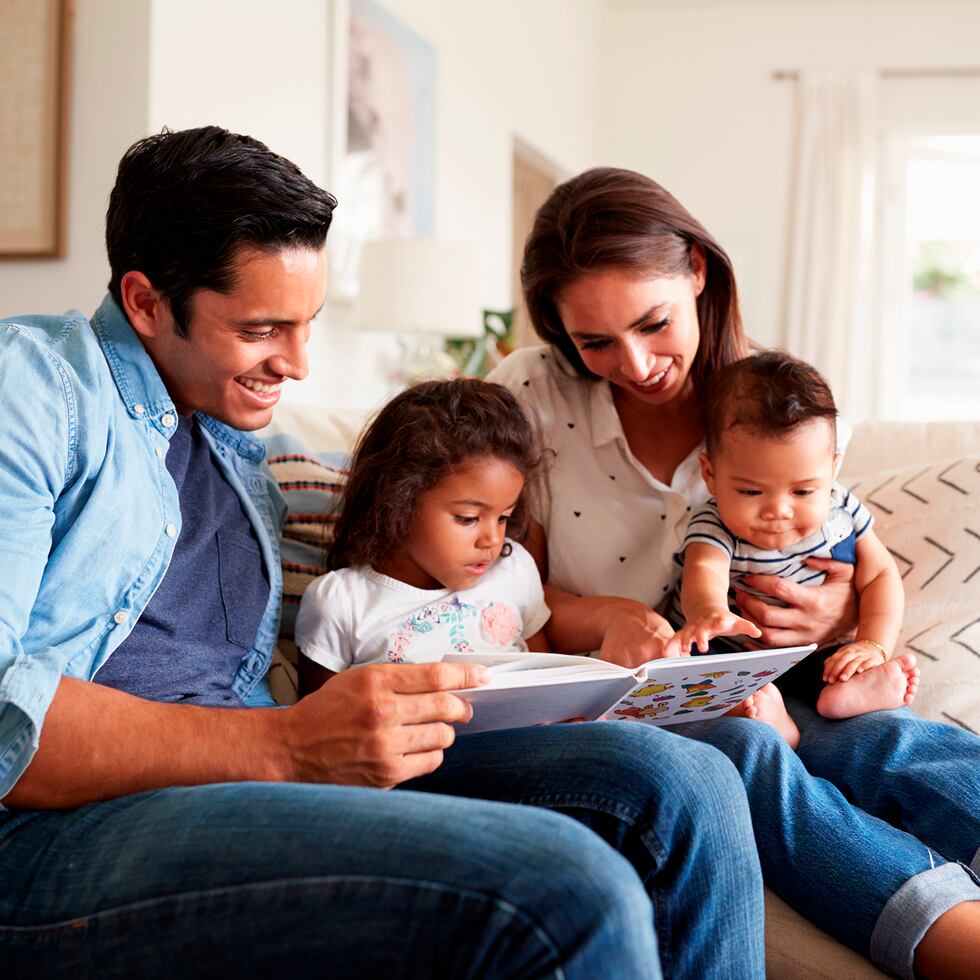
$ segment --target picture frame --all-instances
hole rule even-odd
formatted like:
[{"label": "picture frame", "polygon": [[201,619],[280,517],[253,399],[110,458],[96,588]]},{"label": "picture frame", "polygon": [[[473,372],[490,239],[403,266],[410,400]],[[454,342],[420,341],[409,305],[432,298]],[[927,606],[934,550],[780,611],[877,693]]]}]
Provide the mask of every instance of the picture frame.
[{"label": "picture frame", "polygon": [[435,165],[436,53],[432,44],[374,0],[332,0],[329,10],[330,35],[327,146],[329,181],[339,200],[342,216],[332,231],[329,249],[333,302],[351,304],[359,292],[360,253],[366,240],[385,237],[433,236],[435,220]]},{"label": "picture frame", "polygon": [[65,253],[66,168],[70,32],[73,7],[71,0],[0,0],[0,33],[4,38],[4,57],[0,61],[0,209],[0,259],[36,259],[62,257]]}]

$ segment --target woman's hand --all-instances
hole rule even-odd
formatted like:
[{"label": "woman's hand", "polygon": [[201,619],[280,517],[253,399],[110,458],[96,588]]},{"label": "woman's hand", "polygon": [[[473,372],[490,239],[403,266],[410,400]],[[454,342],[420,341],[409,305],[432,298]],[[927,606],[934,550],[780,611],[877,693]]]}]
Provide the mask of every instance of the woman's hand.
[{"label": "woman's hand", "polygon": [[689,621],[669,640],[666,649],[665,656],[678,656],[690,654],[692,644],[696,644],[699,652],[703,654],[708,652],[710,640],[719,636],[747,635],[753,637],[759,637],[762,633],[755,624],[725,609],[711,612]]},{"label": "woman's hand", "polygon": [[599,654],[601,659],[628,667],[634,667],[651,660],[681,654],[668,652],[668,645],[675,632],[666,620],[644,604],[630,600],[621,600],[604,634]]},{"label": "woman's hand", "polygon": [[754,575],[745,577],[746,584],[783,602],[786,606],[776,606],[740,589],[736,589],[736,601],[741,611],[761,628],[761,640],[767,647],[782,647],[804,645],[810,643],[822,644],[853,631],[857,623],[858,613],[857,594],[853,586],[854,568],[852,564],[827,559],[811,558],[805,562],[809,567],[826,572],[826,578],[821,586],[800,585],[771,575]]}]

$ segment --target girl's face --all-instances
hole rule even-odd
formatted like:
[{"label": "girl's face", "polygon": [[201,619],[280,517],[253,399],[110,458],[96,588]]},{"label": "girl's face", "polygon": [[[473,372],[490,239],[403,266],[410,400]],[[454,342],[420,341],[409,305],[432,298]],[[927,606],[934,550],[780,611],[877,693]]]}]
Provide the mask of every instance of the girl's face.
[{"label": "girl's face", "polygon": [[666,405],[684,390],[700,342],[696,300],[704,285],[704,257],[696,250],[692,250],[693,273],[667,277],[616,268],[589,273],[565,288],[557,298],[557,307],[563,324],[587,368],[620,389],[636,407]]},{"label": "girl's face", "polygon": [[473,587],[499,557],[503,545],[509,518],[517,504],[524,485],[524,477],[514,465],[496,456],[476,457],[450,473],[433,488],[420,496],[412,529],[402,548],[379,568],[381,572],[420,589],[446,589],[461,591]]}]

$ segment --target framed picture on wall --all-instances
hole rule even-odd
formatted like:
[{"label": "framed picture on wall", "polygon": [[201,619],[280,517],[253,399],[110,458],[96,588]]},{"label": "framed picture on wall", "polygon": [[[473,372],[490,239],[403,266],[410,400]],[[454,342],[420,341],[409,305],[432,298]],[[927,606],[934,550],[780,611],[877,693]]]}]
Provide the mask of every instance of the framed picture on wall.
[{"label": "framed picture on wall", "polygon": [[331,278],[334,299],[352,300],[359,291],[360,254],[364,243],[370,239],[409,236],[431,237],[434,231],[436,54],[431,44],[373,0],[347,0],[333,22],[336,29],[344,31],[344,44],[334,46],[334,77],[343,72],[330,103],[334,113],[343,113],[343,120],[333,120],[332,178],[344,217],[331,230],[332,247]]},{"label": "framed picture on wall", "polygon": [[70,0],[0,0],[0,35],[3,39],[3,56],[0,60],[0,258],[43,258],[64,255],[65,167]]}]

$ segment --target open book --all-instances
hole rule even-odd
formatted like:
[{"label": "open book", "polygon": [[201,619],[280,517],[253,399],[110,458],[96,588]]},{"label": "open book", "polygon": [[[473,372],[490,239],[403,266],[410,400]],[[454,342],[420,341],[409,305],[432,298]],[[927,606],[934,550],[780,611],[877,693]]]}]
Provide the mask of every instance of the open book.
[{"label": "open book", "polygon": [[455,726],[462,734],[562,721],[574,718],[637,721],[658,726],[714,718],[734,707],[751,694],[779,676],[816,649],[816,645],[654,660],[636,668],[627,668],[590,657],[543,653],[467,653],[446,655],[445,662],[486,664],[493,680],[484,687],[453,692],[471,702],[475,713],[469,723]]}]

